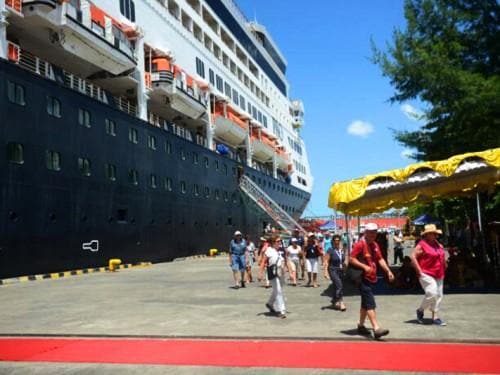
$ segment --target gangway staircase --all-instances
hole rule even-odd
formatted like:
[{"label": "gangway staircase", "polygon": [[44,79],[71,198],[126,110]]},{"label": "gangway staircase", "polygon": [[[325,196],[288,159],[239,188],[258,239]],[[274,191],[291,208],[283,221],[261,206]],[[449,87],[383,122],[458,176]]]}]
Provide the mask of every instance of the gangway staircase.
[{"label": "gangway staircase", "polygon": [[306,232],[304,228],[296,221],[270,197],[253,181],[246,175],[242,175],[240,178],[239,186],[242,191],[253,201],[285,231],[291,234],[294,229],[298,229],[302,233]]}]

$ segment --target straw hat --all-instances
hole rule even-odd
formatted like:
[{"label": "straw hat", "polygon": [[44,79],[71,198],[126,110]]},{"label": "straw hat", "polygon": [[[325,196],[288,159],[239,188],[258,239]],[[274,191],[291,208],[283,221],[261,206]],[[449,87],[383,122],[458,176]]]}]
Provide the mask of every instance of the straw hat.
[{"label": "straw hat", "polygon": [[435,224],[428,224],[424,226],[424,231],[420,234],[424,235],[430,233],[442,234],[442,232],[439,228],[438,230]]}]

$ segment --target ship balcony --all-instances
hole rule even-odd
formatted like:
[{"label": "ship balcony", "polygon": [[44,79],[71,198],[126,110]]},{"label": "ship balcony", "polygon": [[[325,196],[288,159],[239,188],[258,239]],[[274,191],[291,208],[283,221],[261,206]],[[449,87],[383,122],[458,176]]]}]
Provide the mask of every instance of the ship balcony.
[{"label": "ship balcony", "polygon": [[[23,34],[27,47],[39,56],[52,61],[58,61],[63,68],[70,69],[76,69],[81,74],[88,76],[104,70],[114,75],[118,75],[135,68],[137,64],[135,52],[128,38],[123,25],[115,20],[93,4],[86,0],[55,1],[47,0],[23,1],[24,22],[17,24]],[[46,48],[48,42],[60,48]],[[44,37],[49,29],[49,38]]]},{"label": "ship balcony", "polygon": [[274,146],[270,140],[263,138],[252,137],[252,154],[255,159],[262,162],[269,162],[273,158],[275,150]]},{"label": "ship balcony", "polygon": [[232,113],[228,113],[226,118],[221,114],[213,114],[213,123],[215,127],[214,131],[216,136],[231,145],[234,146],[240,145],[246,138],[248,134],[248,125],[242,120]]},{"label": "ship balcony", "polygon": [[208,102],[203,90],[193,83],[189,84],[179,75],[176,79],[172,71],[166,70],[164,71],[151,72],[152,96],[161,97],[165,96],[168,98],[167,102],[170,106],[174,110],[193,119],[197,119],[206,112]]}]

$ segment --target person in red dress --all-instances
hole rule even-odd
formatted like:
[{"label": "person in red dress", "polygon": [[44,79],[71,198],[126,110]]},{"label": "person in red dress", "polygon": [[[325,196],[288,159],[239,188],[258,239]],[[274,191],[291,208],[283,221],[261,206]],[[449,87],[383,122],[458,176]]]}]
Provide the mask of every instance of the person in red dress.
[{"label": "person in red dress", "polygon": [[352,266],[363,271],[361,281],[359,288],[361,296],[361,301],[360,316],[358,324],[358,332],[366,336],[371,332],[365,327],[364,323],[367,316],[373,328],[375,338],[377,339],[388,334],[390,330],[381,328],[377,320],[376,313],[376,305],[372,287],[377,281],[377,265],[379,265],[386,274],[390,282],[394,281],[394,276],[383,257],[379,247],[375,240],[377,236],[378,225],[374,223],[368,223],[365,227],[364,237],[354,245],[350,255],[349,262]]}]

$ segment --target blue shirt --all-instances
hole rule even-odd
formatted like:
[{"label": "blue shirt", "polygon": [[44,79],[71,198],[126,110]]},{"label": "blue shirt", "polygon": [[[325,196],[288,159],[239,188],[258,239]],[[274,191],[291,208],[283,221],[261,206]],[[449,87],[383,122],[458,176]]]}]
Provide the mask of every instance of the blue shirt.
[{"label": "blue shirt", "polygon": [[332,239],[331,237],[329,238],[325,238],[323,244],[324,252],[327,253],[330,248],[331,250],[332,246]]},{"label": "blue shirt", "polygon": [[245,254],[246,248],[247,245],[245,240],[241,240],[240,242],[237,242],[233,239],[230,244],[230,250],[231,254],[236,255],[240,255],[240,256]]}]

